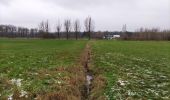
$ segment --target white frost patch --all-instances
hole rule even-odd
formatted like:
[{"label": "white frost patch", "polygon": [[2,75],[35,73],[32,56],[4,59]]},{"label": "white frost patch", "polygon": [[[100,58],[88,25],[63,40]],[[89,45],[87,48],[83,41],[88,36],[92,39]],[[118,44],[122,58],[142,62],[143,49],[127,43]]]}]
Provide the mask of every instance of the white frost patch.
[{"label": "white frost patch", "polygon": [[134,57],[131,59],[138,61],[144,61],[146,60],[142,58],[138,58]]},{"label": "white frost patch", "polygon": [[61,76],[61,73],[58,73],[59,76]]},{"label": "white frost patch", "polygon": [[93,77],[89,75],[86,75],[87,83],[89,86],[91,83],[91,79],[92,81]]},{"label": "white frost patch", "polygon": [[20,97],[26,97],[27,99],[28,95],[27,97],[27,92],[23,90],[21,90],[21,94]]},{"label": "white frost patch", "polygon": [[167,76],[161,75],[160,78],[167,78]]},{"label": "white frost patch", "polygon": [[21,83],[22,79],[12,79],[11,82],[13,85],[18,85],[16,86],[21,87]]},{"label": "white frost patch", "polygon": [[50,74],[45,74],[46,76],[50,76]]},{"label": "white frost patch", "polygon": [[7,100],[13,100],[13,94],[12,94],[10,95],[9,95]]},{"label": "white frost patch", "polygon": [[126,81],[118,80],[118,84],[121,86],[125,86],[128,82],[129,81]]},{"label": "white frost patch", "polygon": [[152,74],[152,71],[151,71],[147,69],[144,71],[148,74]]},{"label": "white frost patch", "polygon": [[170,84],[166,83],[160,83],[162,84],[158,84],[157,87],[164,87]]},{"label": "white frost patch", "polygon": [[59,80],[55,80],[55,83],[59,84],[63,83]]},{"label": "white frost patch", "polygon": [[32,75],[38,75],[38,73],[32,73]]},{"label": "white frost patch", "polygon": [[127,76],[129,76],[133,75],[133,73],[127,73]]},{"label": "white frost patch", "polygon": [[128,94],[129,96],[133,96],[136,95],[136,92],[131,92],[133,91],[128,90]]}]

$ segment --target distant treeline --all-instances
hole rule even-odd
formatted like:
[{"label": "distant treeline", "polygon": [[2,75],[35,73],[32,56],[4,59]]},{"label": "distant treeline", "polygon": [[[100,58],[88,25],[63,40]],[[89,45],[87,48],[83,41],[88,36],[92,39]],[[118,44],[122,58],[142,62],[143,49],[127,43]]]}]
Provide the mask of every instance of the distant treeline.
[{"label": "distant treeline", "polygon": [[145,28],[141,28],[135,32],[125,32],[121,34],[121,39],[124,40],[166,40],[170,41],[170,30],[162,30],[162,31],[157,28],[147,29],[148,28],[143,29]]},{"label": "distant treeline", "polygon": [[[56,39],[54,38],[61,39],[72,39],[87,38],[92,39],[90,38],[97,39],[104,39],[105,36],[105,39],[110,39],[116,35],[120,35],[120,38],[118,39],[125,40],[170,40],[170,30],[161,30],[158,28],[146,29],[148,28],[141,28],[139,29],[135,32],[130,32],[126,31],[126,25],[123,26],[122,31],[123,32],[110,32],[106,31],[102,32],[100,31],[96,32],[94,31],[95,25],[94,27],[94,22],[91,17],[87,17],[84,21],[84,26],[80,25],[80,21],[78,20],[79,19],[72,21],[69,19],[64,20],[64,22],[63,24],[58,20],[54,29],[55,31],[56,32],[52,32],[48,31],[52,28],[48,27],[50,26],[48,20],[46,21],[42,21],[38,26],[38,28],[33,28],[29,29],[24,27],[17,27],[13,25],[0,25],[0,37],[17,38],[47,38]],[[81,31],[82,29],[83,26],[83,32]]]},{"label": "distant treeline", "polygon": [[68,38],[73,38],[77,39],[79,38],[88,37],[90,40],[94,33],[94,22],[91,17],[87,17],[84,22],[84,32],[81,32],[81,28],[80,21],[78,19],[72,22],[70,19],[66,19],[62,25],[58,19],[58,23],[57,21],[55,28],[55,32],[51,32],[49,31],[50,29],[49,25],[48,20],[46,21],[42,21],[38,26],[38,28],[32,28],[30,29],[22,27],[17,27],[13,25],[0,25],[0,37],[7,37],[14,38],[18,37],[27,38],[59,38],[57,39],[63,38],[70,39]]}]

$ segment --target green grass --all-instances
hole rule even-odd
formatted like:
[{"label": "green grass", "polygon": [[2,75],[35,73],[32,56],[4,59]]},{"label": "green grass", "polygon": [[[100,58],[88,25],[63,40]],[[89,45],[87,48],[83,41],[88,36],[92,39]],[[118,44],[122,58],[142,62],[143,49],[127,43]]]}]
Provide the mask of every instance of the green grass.
[{"label": "green grass", "polygon": [[[80,72],[84,69],[76,69],[81,65],[77,65],[80,58],[80,55],[85,47],[88,41],[86,40],[81,40],[77,41],[71,40],[55,40],[27,39],[0,39],[0,99],[5,99],[16,92],[20,92],[20,96],[25,91],[28,96],[32,97],[28,99],[32,99],[39,95],[44,95],[47,93],[56,93],[58,90],[62,93],[72,93],[76,96],[76,90],[80,88],[73,89],[74,86],[80,85],[79,82],[84,84],[84,80],[82,79],[84,76],[83,72]],[[102,76],[106,78],[107,82],[106,87],[102,93],[110,100],[123,99],[143,99],[170,100],[170,42],[142,41],[93,41],[89,42],[91,46],[92,52],[92,69],[95,75]],[[20,81],[21,79],[20,85],[15,81]],[[74,66],[79,66],[77,67],[72,67]]]},{"label": "green grass", "polygon": [[93,69],[97,75],[98,74],[103,75],[107,80],[107,85],[105,90],[104,93],[109,100],[114,100],[118,99],[122,100],[129,99],[151,99],[162,100],[160,99],[169,100],[170,98],[170,42],[158,42],[152,41],[148,42],[144,41],[143,42],[139,41],[95,41],[92,45],[93,58],[92,63],[93,61]]},{"label": "green grass", "polygon": [[14,79],[16,80],[21,79],[22,85],[19,87],[17,87],[17,90],[22,91],[20,90],[26,91],[31,94],[40,94],[57,91],[58,90],[51,85],[58,83],[60,84],[62,81],[60,77],[68,76],[69,73],[65,72],[54,72],[55,68],[60,67],[70,67],[75,66],[79,58],[81,53],[85,47],[87,41],[83,40],[76,41],[72,40],[67,41],[63,40],[42,40],[12,39],[0,39],[0,98],[5,98],[11,94],[15,91],[16,91],[16,84],[11,84],[11,80]]}]

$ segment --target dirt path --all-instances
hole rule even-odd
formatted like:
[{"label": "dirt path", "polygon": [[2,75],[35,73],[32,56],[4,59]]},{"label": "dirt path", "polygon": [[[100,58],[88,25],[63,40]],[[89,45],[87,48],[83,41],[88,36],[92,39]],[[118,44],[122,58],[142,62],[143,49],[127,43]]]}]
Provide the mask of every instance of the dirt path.
[{"label": "dirt path", "polygon": [[80,57],[80,59],[78,59],[75,66],[65,68],[61,67],[56,68],[57,73],[66,73],[70,75],[66,77],[60,77],[63,79],[60,79],[64,81],[69,84],[64,84],[60,86],[60,91],[56,93],[48,93],[48,94],[43,96],[39,99],[37,100],[43,100],[43,98],[45,98],[44,100],[89,100],[90,93],[91,93],[92,86],[93,74],[91,70],[90,71],[90,66],[89,66],[91,58],[91,49],[89,43],[90,42],[88,42],[81,54]]},{"label": "dirt path", "polygon": [[[102,93],[104,92],[102,92],[104,88],[105,84],[105,79],[100,75],[95,73],[94,68],[93,69],[91,65],[92,57],[91,46],[89,45],[93,42],[89,41],[86,46],[84,50],[83,49],[81,56],[80,54],[80,58],[77,62],[76,66],[74,66],[62,69],[64,68],[61,68],[63,67],[55,69],[59,72],[65,72],[70,74],[72,76],[62,79],[68,81],[69,85],[65,85],[61,86],[61,91],[60,91],[57,93],[45,95],[45,97],[47,96],[48,98],[44,100],[56,100],[57,97],[57,100],[106,100],[104,95]],[[63,90],[65,87],[65,91]],[[39,100],[41,100],[40,98]]]},{"label": "dirt path", "polygon": [[82,93],[83,99],[86,99],[84,100],[88,99],[88,98],[90,94],[91,88],[93,77],[92,71],[91,71],[89,67],[91,56],[91,51],[90,46],[88,43],[85,48],[81,57],[81,63],[84,69],[85,80],[86,78],[84,85],[84,90],[83,91],[85,92]]},{"label": "dirt path", "polygon": [[91,42],[88,42],[85,49],[84,50],[82,57],[81,58],[83,68],[84,66],[84,71],[86,79],[85,86],[85,92],[83,93],[84,99],[82,100],[106,100],[105,95],[104,97],[103,91],[106,85],[106,79],[102,76],[104,75],[101,75],[95,72],[96,71],[95,68],[94,68],[90,65],[92,65],[92,60],[93,62],[92,58],[91,43],[92,45],[93,41],[89,41]]},{"label": "dirt path", "polygon": [[[88,42],[85,48],[82,52],[80,56],[80,59],[77,61],[76,66],[69,67],[64,69],[63,68],[59,69],[56,69],[60,72],[64,72],[68,73],[68,71],[71,75],[67,83],[69,83],[69,87],[65,85],[64,84],[61,88],[61,92],[53,94],[49,94],[47,99],[44,100],[55,100],[57,97],[57,100],[91,100],[93,99],[89,99],[90,95],[91,95],[92,85],[94,78],[92,70],[90,70],[91,51],[91,49],[89,43],[91,42]],[[64,88],[66,88],[66,91],[63,91]]]}]

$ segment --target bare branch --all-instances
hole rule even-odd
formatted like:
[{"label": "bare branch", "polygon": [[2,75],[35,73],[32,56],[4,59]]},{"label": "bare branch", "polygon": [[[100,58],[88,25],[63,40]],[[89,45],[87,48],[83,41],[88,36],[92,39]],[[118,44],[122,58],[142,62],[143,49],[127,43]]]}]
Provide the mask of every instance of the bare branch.
[{"label": "bare branch", "polygon": [[67,36],[67,41],[69,37],[69,33],[71,30],[71,21],[72,20],[69,19],[65,20],[64,25],[64,26]]},{"label": "bare branch", "polygon": [[90,40],[91,38],[91,34],[94,30],[94,22],[91,17],[87,17],[85,20],[85,30],[88,34]]},{"label": "bare branch", "polygon": [[78,33],[79,33],[81,28],[80,23],[81,22],[77,19],[74,23],[74,29],[76,36],[76,41],[78,38]]},{"label": "bare branch", "polygon": [[60,34],[62,26],[62,23],[61,25],[59,19],[56,26],[57,35],[58,33],[58,38],[60,38]]}]

